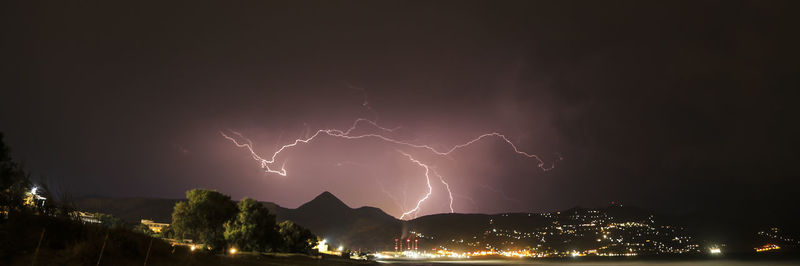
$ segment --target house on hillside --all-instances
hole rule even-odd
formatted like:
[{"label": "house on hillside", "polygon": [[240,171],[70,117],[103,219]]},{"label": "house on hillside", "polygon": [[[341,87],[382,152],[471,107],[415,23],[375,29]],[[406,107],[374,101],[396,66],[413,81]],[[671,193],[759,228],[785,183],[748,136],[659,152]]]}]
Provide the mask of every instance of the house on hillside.
[{"label": "house on hillside", "polygon": [[169,224],[167,223],[157,223],[151,220],[143,219],[142,218],[141,223],[142,224],[146,226],[152,231],[156,233],[161,233],[163,229],[169,226]]}]

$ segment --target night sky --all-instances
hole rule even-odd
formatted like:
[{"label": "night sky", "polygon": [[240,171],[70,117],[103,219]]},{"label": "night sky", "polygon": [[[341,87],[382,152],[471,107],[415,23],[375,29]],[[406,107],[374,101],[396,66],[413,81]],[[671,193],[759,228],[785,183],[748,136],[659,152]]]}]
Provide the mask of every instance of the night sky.
[{"label": "night sky", "polygon": [[[398,218],[428,192],[423,169],[403,155],[403,151],[436,170],[451,185],[455,212],[553,211],[576,206],[603,206],[613,201],[668,212],[686,212],[711,208],[765,208],[769,211],[794,206],[798,184],[800,74],[798,1],[582,1],[252,1],[209,4],[204,1],[118,1],[3,1],[0,5],[0,127],[15,157],[23,161],[38,181],[42,175],[52,188],[76,196],[155,197],[180,198],[191,188],[213,188],[238,199],[247,196],[293,208],[328,190],[353,207],[373,205]],[[268,158],[278,147],[328,127],[345,130],[360,117],[397,130],[385,133],[364,123],[354,132],[383,134],[399,140],[445,150],[488,132],[502,133],[521,150],[539,156],[551,172],[538,168],[538,160],[519,155],[499,138],[486,138],[445,157],[371,138],[352,140],[324,136],[282,152],[273,168],[285,164],[288,176],[265,173],[248,152],[220,135],[235,131],[252,140],[257,153]],[[442,183],[432,175],[432,193],[415,215],[449,212],[447,193]]]}]

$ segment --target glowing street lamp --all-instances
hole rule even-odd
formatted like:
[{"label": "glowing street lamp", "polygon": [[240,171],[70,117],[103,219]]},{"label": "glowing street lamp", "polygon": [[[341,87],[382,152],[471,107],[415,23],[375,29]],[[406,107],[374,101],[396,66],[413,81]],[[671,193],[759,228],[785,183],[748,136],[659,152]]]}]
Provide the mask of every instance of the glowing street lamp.
[{"label": "glowing street lamp", "polygon": [[717,247],[710,248],[710,253],[716,255],[721,254],[721,249]]},{"label": "glowing street lamp", "polygon": [[235,248],[231,248],[230,247],[229,252],[231,255],[234,255],[239,251]]}]

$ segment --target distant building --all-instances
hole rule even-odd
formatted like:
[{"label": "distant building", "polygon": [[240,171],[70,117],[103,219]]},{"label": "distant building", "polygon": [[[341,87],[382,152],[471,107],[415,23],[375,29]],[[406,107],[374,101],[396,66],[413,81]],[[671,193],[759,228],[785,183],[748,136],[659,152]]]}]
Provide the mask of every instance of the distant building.
[{"label": "distant building", "polygon": [[38,188],[35,187],[30,190],[32,191],[27,192],[24,200],[24,204],[30,207],[36,208],[43,207],[46,200],[46,198],[41,196],[37,193]]},{"label": "distant building", "polygon": [[167,223],[157,223],[151,220],[142,219],[140,224],[143,224],[149,228],[152,231],[156,233],[161,233],[163,229],[169,226],[169,224]]},{"label": "distant building", "polygon": [[73,211],[70,216],[75,217],[83,223],[86,224],[100,224],[101,222],[99,218],[98,218],[96,214],[87,212],[79,211]]},{"label": "distant building", "polygon": [[[408,251],[418,251],[419,239],[417,236],[413,235],[404,239],[402,238],[395,238],[394,241],[394,247],[395,251],[399,252]],[[405,240],[405,244],[403,243]]]}]

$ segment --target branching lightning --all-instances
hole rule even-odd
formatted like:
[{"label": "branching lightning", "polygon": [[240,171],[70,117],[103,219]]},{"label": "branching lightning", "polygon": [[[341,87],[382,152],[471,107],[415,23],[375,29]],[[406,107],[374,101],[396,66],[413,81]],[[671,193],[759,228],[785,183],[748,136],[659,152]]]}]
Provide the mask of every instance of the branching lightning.
[{"label": "branching lightning", "polygon": [[444,180],[443,176],[440,175],[435,169],[431,169],[434,174],[435,175],[439,177],[441,184],[442,182],[448,192],[449,200],[449,204],[450,212],[453,213],[455,212],[453,206],[453,194],[448,183]]},{"label": "branching lightning", "polygon": [[409,154],[398,150],[402,154],[414,163],[424,168],[425,172],[426,183],[428,188],[428,191],[423,198],[419,200],[414,208],[410,210],[403,213],[400,217],[401,220],[405,218],[405,216],[410,214],[415,213],[419,210],[422,203],[429,198],[432,193],[433,189],[431,185],[430,180],[429,173],[431,172],[429,166],[415,159]]},{"label": "branching lightning", "polygon": [[[448,156],[457,151],[479,141],[489,137],[499,138],[510,146],[514,152],[525,157],[534,159],[538,162],[537,166],[544,171],[552,170],[555,166],[555,161],[548,168],[539,156],[522,151],[504,135],[496,132],[482,134],[464,143],[456,145],[446,150],[439,150],[429,145],[417,144],[400,140],[378,133],[353,134],[360,124],[368,124],[383,133],[394,133],[399,128],[389,128],[381,126],[369,119],[359,118],[346,130],[332,129],[319,129],[309,137],[307,132],[304,138],[297,139],[278,148],[268,159],[257,154],[254,150],[252,141],[238,132],[230,130],[231,134],[238,138],[232,137],[224,132],[220,131],[222,136],[241,148],[245,148],[249,151],[252,158],[260,163],[262,169],[267,173],[277,174],[283,176],[287,176],[287,171],[285,167],[286,161],[282,163],[279,169],[274,167],[276,160],[283,151],[301,144],[307,144],[321,135],[351,140],[371,138],[381,140],[394,145],[404,146],[409,148],[426,150],[436,155],[443,156]],[[428,191],[423,198],[419,200],[414,208],[403,213],[400,218],[402,219],[411,214],[419,211],[420,207],[430,196],[433,190],[430,181],[430,172],[436,175],[449,193],[449,211],[454,212],[453,203],[453,194],[449,185],[442,176],[426,164],[416,159],[409,153],[397,150],[403,155],[419,166],[425,168],[425,174]],[[564,159],[559,156],[559,160]]]}]

